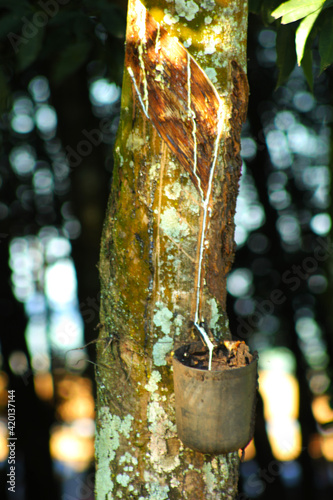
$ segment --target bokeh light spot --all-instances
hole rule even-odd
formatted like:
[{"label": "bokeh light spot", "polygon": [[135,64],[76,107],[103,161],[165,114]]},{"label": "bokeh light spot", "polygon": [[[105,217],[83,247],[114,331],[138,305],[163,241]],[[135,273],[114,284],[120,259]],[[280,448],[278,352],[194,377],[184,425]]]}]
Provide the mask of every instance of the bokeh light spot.
[{"label": "bokeh light spot", "polygon": [[111,83],[106,79],[99,79],[92,83],[90,87],[90,98],[93,105],[98,106],[103,106],[111,104],[118,100],[120,97],[120,89],[115,83]]},{"label": "bokeh light spot", "polygon": [[252,272],[246,268],[238,268],[229,274],[227,282],[227,288],[228,292],[237,297],[241,297],[247,295],[250,291],[252,286],[253,278]]},{"label": "bokeh light spot", "polygon": [[330,215],[326,213],[323,213],[313,216],[310,222],[310,226],[311,228],[316,234],[321,235],[325,235],[330,231],[332,223]]}]

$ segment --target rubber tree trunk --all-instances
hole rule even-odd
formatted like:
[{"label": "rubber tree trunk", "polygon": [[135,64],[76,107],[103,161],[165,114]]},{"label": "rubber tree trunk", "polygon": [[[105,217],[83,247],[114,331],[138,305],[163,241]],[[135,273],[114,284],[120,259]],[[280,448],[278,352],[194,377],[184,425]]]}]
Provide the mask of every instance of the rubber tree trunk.
[{"label": "rubber tree trunk", "polygon": [[114,498],[167,499],[233,499],[237,493],[239,459],[237,452],[216,456],[204,455],[185,447],[177,437],[175,422],[172,366],[170,361],[172,350],[189,341],[200,338],[198,325],[212,342],[230,337],[226,312],[226,278],[234,257],[234,215],[241,164],[239,155],[241,125],[245,118],[248,94],[247,80],[244,71],[246,60],[247,3],[239,0],[227,2],[181,0],[150,3],[131,0],[129,4],[121,118],[115,150],[115,166],[112,189],[103,230],[99,270],[101,281],[101,313],[96,374],[98,389],[96,449],[96,499],[101,500]]}]

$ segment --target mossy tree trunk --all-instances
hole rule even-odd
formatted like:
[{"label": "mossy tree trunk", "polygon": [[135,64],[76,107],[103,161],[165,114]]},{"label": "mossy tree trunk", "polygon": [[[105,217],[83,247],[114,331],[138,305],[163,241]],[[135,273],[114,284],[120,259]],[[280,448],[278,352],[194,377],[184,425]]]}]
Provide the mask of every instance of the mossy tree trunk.
[{"label": "mossy tree trunk", "polygon": [[177,437],[175,422],[172,368],[169,355],[172,350],[189,341],[201,338],[196,325],[201,324],[210,339],[230,338],[226,310],[226,278],[234,257],[234,216],[241,162],[239,158],[241,125],[245,118],[248,94],[247,82],[244,70],[246,62],[247,3],[240,0],[222,1],[167,0],[149,1],[130,0],[129,7],[121,118],[115,150],[115,168],[102,239],[100,264],[101,290],[101,325],[96,374],[98,389],[96,451],[96,499],[101,500],[114,498],[169,499],[233,499],[237,493],[239,459],[237,452],[216,456],[204,455],[183,446]]}]

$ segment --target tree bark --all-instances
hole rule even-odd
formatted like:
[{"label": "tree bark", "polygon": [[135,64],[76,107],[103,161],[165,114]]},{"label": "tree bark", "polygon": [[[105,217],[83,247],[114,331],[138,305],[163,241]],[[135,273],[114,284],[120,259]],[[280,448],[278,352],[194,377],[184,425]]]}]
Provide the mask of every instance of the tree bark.
[{"label": "tree bark", "polygon": [[227,3],[210,0],[198,4],[191,0],[161,1],[157,3],[131,0],[129,4],[121,119],[115,151],[115,166],[112,189],[103,230],[100,261],[101,295],[100,331],[96,375],[98,388],[96,450],[96,499],[101,500],[114,498],[169,499],[233,499],[237,493],[239,459],[237,452],[216,456],[204,455],[185,447],[177,437],[175,421],[171,352],[182,344],[200,339],[199,324],[213,342],[230,337],[226,308],[226,278],[234,257],[234,215],[241,164],[239,153],[241,125],[245,118],[248,94],[247,80],[244,72],[246,57],[247,4],[237,0]]}]

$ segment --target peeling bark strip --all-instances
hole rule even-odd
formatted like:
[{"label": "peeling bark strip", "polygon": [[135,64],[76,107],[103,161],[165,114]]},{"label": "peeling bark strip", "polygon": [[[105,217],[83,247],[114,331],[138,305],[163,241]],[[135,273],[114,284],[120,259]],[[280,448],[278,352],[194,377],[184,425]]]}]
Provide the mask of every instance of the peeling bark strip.
[{"label": "peeling bark strip", "polygon": [[213,165],[214,152],[218,131],[220,100],[215,88],[197,63],[184,47],[176,38],[170,36],[165,28],[156,22],[139,0],[136,0],[133,15],[129,19],[126,49],[126,58],[125,65],[131,77],[143,109],[146,115],[152,122],[163,139],[189,174],[204,201],[209,188],[210,172]]},{"label": "peeling bark strip", "polygon": [[217,298],[221,304],[226,304],[226,280],[233,263],[235,251],[234,234],[234,218],[236,203],[236,194],[233,189],[233,186],[237,185],[241,172],[241,166],[242,162],[240,154],[241,144],[240,140],[242,124],[245,122],[247,111],[249,89],[246,75],[240,65],[235,61],[231,61],[232,92],[230,92],[231,112],[230,120],[229,135],[226,139],[225,144],[226,167],[224,171],[225,196],[223,204],[210,221],[209,233],[206,238],[210,241],[214,241],[214,245],[210,245],[207,252],[208,256],[205,276],[208,288],[211,294]]}]

